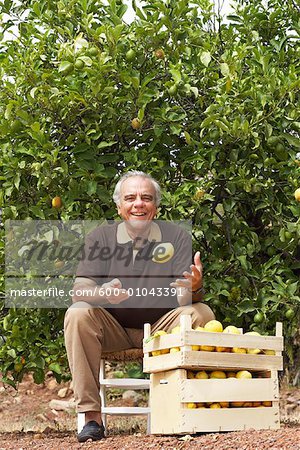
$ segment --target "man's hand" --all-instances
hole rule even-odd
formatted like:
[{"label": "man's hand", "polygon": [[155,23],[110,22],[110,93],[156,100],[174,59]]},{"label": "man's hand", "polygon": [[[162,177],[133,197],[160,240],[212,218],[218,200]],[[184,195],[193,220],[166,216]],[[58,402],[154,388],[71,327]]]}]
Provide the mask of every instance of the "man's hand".
[{"label": "man's hand", "polygon": [[203,268],[202,263],[200,257],[200,251],[196,252],[196,253],[194,257],[194,262],[195,263],[190,266],[191,272],[185,271],[183,274],[184,279],[178,279],[174,282],[170,284],[170,286],[175,287],[183,287],[193,291],[202,288]]},{"label": "man's hand", "polygon": [[129,296],[128,292],[124,289],[122,289],[122,284],[120,280],[116,278],[108,282],[103,284],[99,289],[99,294],[105,298],[110,304],[118,304],[128,299],[130,297]]}]

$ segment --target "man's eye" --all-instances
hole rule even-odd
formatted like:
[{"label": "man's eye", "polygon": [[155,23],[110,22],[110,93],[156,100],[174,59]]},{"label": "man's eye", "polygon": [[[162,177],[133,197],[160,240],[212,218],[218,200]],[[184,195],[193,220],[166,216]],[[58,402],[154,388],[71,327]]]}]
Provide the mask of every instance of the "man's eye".
[{"label": "man's eye", "polygon": [[153,198],[150,196],[145,196],[141,198],[143,199],[142,200],[149,202],[153,201]]}]

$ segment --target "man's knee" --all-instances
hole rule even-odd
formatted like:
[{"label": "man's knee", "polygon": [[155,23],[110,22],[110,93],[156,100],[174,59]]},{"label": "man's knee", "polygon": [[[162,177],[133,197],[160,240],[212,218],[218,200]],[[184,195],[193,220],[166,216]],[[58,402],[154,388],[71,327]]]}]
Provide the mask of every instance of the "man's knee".
[{"label": "man's knee", "polygon": [[211,309],[208,305],[204,303],[199,302],[197,303],[193,303],[193,304],[182,307],[181,310],[180,315],[187,314],[185,315],[190,315],[192,320],[192,325],[193,327],[198,326],[203,326],[208,322],[211,320],[215,319],[215,315]]},{"label": "man's knee", "polygon": [[76,326],[84,325],[90,322],[95,314],[97,309],[99,310],[100,308],[96,308],[86,302],[76,302],[68,309],[65,315],[64,326],[65,330],[69,325]]}]

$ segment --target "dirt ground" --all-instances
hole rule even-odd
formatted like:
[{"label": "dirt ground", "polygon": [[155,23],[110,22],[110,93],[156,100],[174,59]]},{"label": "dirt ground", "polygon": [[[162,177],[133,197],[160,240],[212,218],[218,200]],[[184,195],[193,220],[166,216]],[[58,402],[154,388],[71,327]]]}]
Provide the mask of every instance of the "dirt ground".
[{"label": "dirt ground", "polygon": [[[133,449],[157,449],[166,450],[197,449],[249,449],[300,450],[300,389],[281,387],[281,429],[274,431],[269,430],[202,434],[190,436],[153,436],[146,435],[146,419],[112,417],[108,419],[107,438],[95,443],[90,442],[83,444],[79,444],[76,439],[76,415],[74,410],[64,411],[57,411],[49,407],[49,402],[54,399],[66,401],[72,399],[73,393],[69,383],[58,385],[50,375],[43,385],[35,385],[28,374],[20,385],[17,392],[11,388],[5,388],[0,384],[0,450],[8,449],[15,450],[57,449],[61,450],[92,449],[114,450]],[[120,392],[113,392],[110,401],[112,405],[123,403]],[[131,405],[129,399],[126,405]]]}]

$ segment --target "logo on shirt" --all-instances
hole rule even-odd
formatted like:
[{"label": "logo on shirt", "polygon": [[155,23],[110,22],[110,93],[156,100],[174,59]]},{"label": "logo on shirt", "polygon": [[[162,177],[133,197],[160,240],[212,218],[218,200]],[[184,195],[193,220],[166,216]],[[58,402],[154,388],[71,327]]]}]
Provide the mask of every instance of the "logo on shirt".
[{"label": "logo on shirt", "polygon": [[156,263],[163,264],[167,262],[173,257],[174,253],[174,248],[172,244],[173,243],[168,242],[166,243],[160,243],[156,246],[154,247],[152,255],[152,261]]}]

